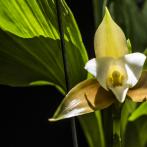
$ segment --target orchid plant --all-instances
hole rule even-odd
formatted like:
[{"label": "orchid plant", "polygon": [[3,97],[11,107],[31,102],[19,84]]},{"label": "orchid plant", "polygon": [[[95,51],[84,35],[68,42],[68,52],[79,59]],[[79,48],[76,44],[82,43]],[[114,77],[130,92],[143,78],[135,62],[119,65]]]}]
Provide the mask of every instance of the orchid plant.
[{"label": "orchid plant", "polygon": [[[52,85],[65,96],[52,118],[48,121],[54,121],[77,116],[88,142],[90,147],[97,147],[95,146],[105,147],[106,138],[104,135],[108,133],[103,129],[105,120],[101,114],[105,111],[109,111],[109,108],[117,106],[121,109],[121,115],[118,122],[121,122],[121,125],[113,126],[120,128],[114,132],[121,131],[122,137],[127,138],[125,135],[135,130],[134,136],[137,143],[140,142],[134,147],[143,147],[147,142],[146,131],[147,125],[147,119],[142,116],[147,114],[147,102],[143,102],[147,100],[147,64],[146,60],[147,50],[143,53],[131,53],[131,46],[120,27],[114,21],[111,17],[106,7],[104,17],[95,34],[94,41],[94,47],[96,58],[92,59],[88,61],[88,56],[79,30],[73,15],[65,0],[1,0],[0,2],[0,84],[12,86],[25,86]],[[109,7],[114,12],[113,15],[118,22],[115,15],[123,13],[121,18],[128,30],[124,30],[131,39],[132,43],[143,50],[146,46],[147,6],[147,1],[143,1],[143,6],[141,11],[136,8],[136,1],[121,0],[109,1]],[[94,8],[99,10],[93,12],[97,15],[101,15],[102,5],[106,5],[106,1],[101,2],[101,7],[98,0],[93,0]],[[128,129],[130,122],[138,129]],[[66,79],[69,83],[71,90],[67,94],[67,86]],[[129,147],[130,139],[121,147]],[[109,123],[105,128],[109,130]],[[112,122],[116,123],[114,117]],[[63,61],[65,56],[66,62]],[[88,72],[88,78],[86,78]]]},{"label": "orchid plant", "polygon": [[143,66],[147,57],[142,53],[137,52],[135,53],[130,53],[128,46],[127,41],[123,32],[119,26],[115,23],[110,14],[107,8],[105,8],[105,13],[104,17],[95,34],[94,41],[94,46],[96,58],[90,60],[85,64],[85,69],[95,77],[86,80],[80,83],[70,90],[58,108],[53,117],[48,120],[52,121],[56,121],[62,119],[80,115],[88,113],[109,107],[113,103],[123,103],[128,96],[132,101],[139,102],[147,99],[147,90],[145,90],[138,95],[136,94],[141,85],[143,87],[146,83],[145,77],[147,77],[147,72],[143,71]]}]

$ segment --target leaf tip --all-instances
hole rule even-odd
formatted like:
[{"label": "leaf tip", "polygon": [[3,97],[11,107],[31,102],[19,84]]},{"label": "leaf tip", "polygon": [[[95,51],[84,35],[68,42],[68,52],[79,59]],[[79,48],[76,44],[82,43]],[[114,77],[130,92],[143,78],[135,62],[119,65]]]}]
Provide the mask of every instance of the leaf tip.
[{"label": "leaf tip", "polygon": [[51,117],[53,118],[49,118],[48,121],[51,122],[55,122],[63,118],[57,118]]},{"label": "leaf tip", "polygon": [[49,118],[48,120],[49,122],[53,122],[57,120],[53,118]]}]

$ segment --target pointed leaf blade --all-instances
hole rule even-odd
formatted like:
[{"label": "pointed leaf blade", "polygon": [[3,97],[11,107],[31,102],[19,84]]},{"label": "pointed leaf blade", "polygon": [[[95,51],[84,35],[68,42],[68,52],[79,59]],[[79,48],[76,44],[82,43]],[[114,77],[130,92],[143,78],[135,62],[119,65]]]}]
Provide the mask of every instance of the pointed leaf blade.
[{"label": "pointed leaf blade", "polygon": [[134,112],[133,112],[129,118],[129,121],[133,121],[140,117],[144,115],[147,115],[147,102],[142,103]]},{"label": "pointed leaf blade", "polygon": [[100,111],[96,111],[93,113],[88,114],[80,116],[79,115],[79,120],[82,127],[85,135],[87,139],[88,143],[90,147],[105,147],[105,141],[103,129],[103,125],[101,116],[101,112]]},{"label": "pointed leaf blade", "polygon": [[132,100],[128,99],[126,99],[124,104],[123,105],[121,113],[121,116],[120,129],[122,141],[122,146],[126,145],[125,144],[125,135],[127,130],[127,126],[129,122],[128,119],[132,112],[133,113],[135,110],[137,105],[134,101],[133,103]]},{"label": "pointed leaf blade", "polygon": [[56,9],[55,0],[51,1],[39,0],[40,1],[33,0],[18,0],[20,1],[15,0],[11,1],[7,0],[3,1],[0,1],[0,8],[1,6],[0,13],[0,27],[4,30],[8,31],[18,36],[25,38],[30,38],[35,36],[39,36],[41,35],[45,37],[56,38],[60,39],[59,38],[58,24],[57,21]]},{"label": "pointed leaf blade", "polygon": [[[0,83],[5,85],[18,86],[29,86],[32,82],[37,81],[47,81],[54,84],[60,86],[64,91],[65,89],[64,73],[63,68],[62,55],[59,46],[60,46],[60,42],[61,41],[48,38],[41,37],[27,38],[25,39],[9,33],[7,33],[1,30],[0,33],[0,45],[1,43],[0,52]],[[57,75],[56,73],[61,73]]]},{"label": "pointed leaf blade", "polygon": [[[65,81],[63,63],[63,59],[61,49],[61,43],[58,26],[56,7],[55,1],[37,0],[39,1],[33,0],[29,1],[24,0],[16,1],[18,0],[11,1],[7,0],[5,1],[0,1],[1,10],[0,11],[0,36],[1,40],[0,55],[1,64],[0,75],[0,83],[2,84],[14,86],[27,86],[36,81],[46,81],[51,84],[54,85],[60,89],[65,92]],[[87,54],[85,49],[77,26],[73,16],[70,10],[63,0],[61,2],[61,6],[63,9],[63,14],[61,14],[64,22],[62,27],[72,26],[64,32],[65,38],[66,49],[68,60],[68,73],[70,78],[71,88],[80,81],[86,78],[86,72],[84,68],[85,61],[87,61]]]}]

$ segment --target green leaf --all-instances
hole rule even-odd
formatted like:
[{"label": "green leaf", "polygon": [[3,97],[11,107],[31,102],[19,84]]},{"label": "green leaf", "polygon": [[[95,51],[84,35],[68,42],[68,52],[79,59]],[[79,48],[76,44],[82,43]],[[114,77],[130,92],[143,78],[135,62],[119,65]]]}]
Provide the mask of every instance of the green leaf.
[{"label": "green leaf", "polygon": [[89,146],[90,147],[105,147],[105,142],[103,130],[102,120],[100,111],[96,111],[96,112],[88,114],[81,116],[79,116],[79,120],[81,125],[82,125],[83,130],[88,142]]},{"label": "green leaf", "polygon": [[125,140],[125,136],[126,130],[128,123],[128,119],[131,114],[135,109],[136,107],[136,103],[132,102],[130,99],[126,99],[124,104],[123,105],[121,113],[121,119],[120,126],[120,130],[122,141],[122,147],[126,147],[124,146]]},{"label": "green leaf", "polygon": [[147,49],[145,49],[144,54],[147,55]]},{"label": "green leaf", "polygon": [[130,40],[131,39],[127,39],[127,45],[129,53],[132,53],[132,46]]},{"label": "green leaf", "polygon": [[129,123],[126,130],[125,139],[125,147],[146,147],[147,143],[147,137],[146,133],[147,127],[147,116],[143,116],[139,118],[132,122],[129,122]]},{"label": "green leaf", "polygon": [[[63,66],[63,62],[61,50],[61,43],[58,26],[57,15],[55,0],[14,0],[12,1],[8,0],[0,1],[0,29],[0,45],[0,83],[15,86],[22,86],[46,84],[52,84],[58,87],[62,92],[66,92],[65,80]],[[61,27],[62,26],[64,34],[64,43],[66,52],[68,73],[70,78],[70,87],[72,87],[77,83],[82,80],[86,78],[86,72],[83,67],[88,58],[78,28],[74,19],[73,15],[63,0],[59,2],[62,9],[61,17],[62,21]],[[90,144],[103,146],[104,142],[103,137],[103,132],[100,124],[101,122],[100,114],[97,114],[97,120],[95,115],[92,122],[91,120],[92,114],[90,114],[91,116],[90,118],[80,118],[80,121],[84,122],[83,127],[85,133],[90,135],[88,140]],[[91,137],[93,133],[93,126],[95,126],[95,135]]]},{"label": "green leaf", "polygon": [[133,121],[142,116],[143,115],[147,115],[147,102],[142,103],[134,112],[133,112],[129,118],[129,121]]},{"label": "green leaf", "polygon": [[[42,37],[26,38],[21,38],[15,35],[8,33],[5,32],[1,30],[0,33],[0,45],[1,43],[0,50],[0,83],[3,84],[15,86],[27,86],[31,84],[32,82],[37,81],[47,81],[51,83],[55,84],[61,87],[65,90],[64,74],[63,67],[62,56],[60,48],[60,41]],[[60,73],[61,74],[56,74],[56,73]]]},{"label": "green leaf", "polygon": [[[16,1],[18,0],[11,1],[7,0],[5,1],[0,1],[0,28],[3,30],[0,30],[0,44],[1,42],[0,51],[0,83],[15,86],[27,86],[37,81],[47,81],[46,83],[52,84],[57,86],[60,90],[64,91],[66,90],[64,72],[63,60],[61,48],[61,41],[59,35],[58,23],[56,7],[54,0],[50,1],[42,0],[24,0]],[[77,83],[82,80],[86,78],[86,72],[83,68],[87,59],[87,54],[85,49],[77,26],[73,16],[67,5],[66,5],[64,1],[61,1],[62,13],[62,17],[63,21],[62,26],[64,29],[65,39],[64,39],[67,57],[69,78],[72,87]]]},{"label": "green leaf", "polygon": [[10,0],[6,0],[4,1],[0,1],[0,8],[1,6],[0,13],[0,27],[4,30],[8,31],[18,36],[25,38],[30,38],[35,36],[39,36],[41,35],[45,37],[49,37],[53,39],[59,39],[59,33],[58,28],[57,15],[55,1],[47,0],[18,0],[20,1],[15,0],[11,1]]},{"label": "green leaf", "polygon": [[[84,69],[85,64],[88,60],[88,58],[87,53],[83,44],[82,39],[75,20],[71,11],[67,5],[64,0],[59,0],[59,2],[60,8],[62,13],[60,13],[61,21],[61,25],[64,36],[64,45],[67,64],[66,63],[68,75],[69,79],[70,87],[71,88],[77,84],[77,83],[86,78],[87,73]],[[70,46],[72,46],[72,51],[70,50]],[[69,22],[71,23],[66,23]]]}]

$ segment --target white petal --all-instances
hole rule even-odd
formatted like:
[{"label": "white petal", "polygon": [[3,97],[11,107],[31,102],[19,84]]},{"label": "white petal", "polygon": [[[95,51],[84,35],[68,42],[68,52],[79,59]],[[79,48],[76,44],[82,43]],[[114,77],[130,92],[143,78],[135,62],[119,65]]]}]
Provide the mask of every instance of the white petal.
[{"label": "white petal", "polygon": [[129,88],[127,87],[119,86],[121,87],[116,87],[110,88],[113,93],[119,102],[122,102],[120,103],[124,102],[124,101],[126,97],[127,92]]},{"label": "white petal", "polygon": [[97,73],[95,72],[97,72],[96,68],[97,70],[96,59],[97,58],[94,58],[90,60],[86,63],[85,68],[85,69],[95,77],[96,77]]},{"label": "white petal", "polygon": [[86,63],[85,68],[86,70],[96,77],[101,86],[106,90],[108,90],[108,88],[106,84],[106,80],[108,75],[108,70],[111,65],[114,61],[114,59],[110,57],[107,58],[106,56],[105,58],[101,58],[97,60],[95,58],[90,60]]},{"label": "white petal", "polygon": [[106,58],[102,58],[98,60],[97,61],[97,79],[101,86],[106,90],[108,90],[108,88],[106,84],[108,84],[106,82],[108,75],[109,70],[115,61],[113,58],[109,57],[104,57]]},{"label": "white petal", "polygon": [[136,85],[141,75],[142,70],[144,63],[146,59],[146,56],[144,54],[140,53],[131,53],[133,54],[128,54],[124,56],[124,60],[126,71],[127,71],[128,79],[127,83],[128,83],[130,87],[132,87]]}]

